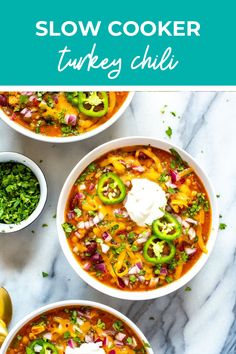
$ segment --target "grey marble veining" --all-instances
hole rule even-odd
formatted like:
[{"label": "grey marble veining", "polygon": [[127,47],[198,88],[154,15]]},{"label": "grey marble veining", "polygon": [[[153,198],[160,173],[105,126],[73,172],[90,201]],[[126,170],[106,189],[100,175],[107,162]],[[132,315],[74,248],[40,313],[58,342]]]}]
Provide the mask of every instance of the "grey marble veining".
[{"label": "grey marble veining", "polygon": [[[194,92],[140,92],[135,95],[131,106],[120,120],[106,131],[89,140],[71,144],[55,145],[33,141],[16,133],[0,121],[0,151],[18,151],[30,157],[41,166],[47,179],[49,190],[47,203],[43,213],[38,220],[27,229],[11,235],[0,235],[0,285],[6,287],[12,296],[14,307],[14,316],[12,325],[32,310],[42,305],[55,301],[75,298],[95,300],[110,305],[126,314],[139,325],[151,343],[155,353],[162,354],[236,354],[236,326],[235,322],[236,310],[236,168],[235,160],[236,146],[236,93]],[[172,294],[156,300],[136,302],[118,300],[102,294],[86,285],[69,266],[61,250],[58,242],[54,216],[59,193],[65,179],[72,168],[87,152],[102,143],[111,139],[129,135],[147,135],[169,140],[184,148],[195,157],[209,175],[215,187],[216,192],[220,194],[219,203],[222,221],[228,225],[225,231],[220,231],[213,253],[203,270],[188,284],[193,290],[187,293],[183,288]],[[166,136],[165,131],[168,126],[172,127],[173,133],[171,140]],[[48,278],[42,278],[42,271],[50,273]],[[48,223],[47,227],[41,226]]]}]

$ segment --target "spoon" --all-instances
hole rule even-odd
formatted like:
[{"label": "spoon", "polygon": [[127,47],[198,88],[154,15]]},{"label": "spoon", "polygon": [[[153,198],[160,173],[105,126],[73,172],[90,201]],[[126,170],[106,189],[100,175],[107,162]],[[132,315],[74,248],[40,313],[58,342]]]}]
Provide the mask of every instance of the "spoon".
[{"label": "spoon", "polygon": [[0,347],[8,333],[7,327],[9,324],[11,320],[12,316],[12,304],[10,296],[7,291],[3,288],[1,286],[0,291]]}]

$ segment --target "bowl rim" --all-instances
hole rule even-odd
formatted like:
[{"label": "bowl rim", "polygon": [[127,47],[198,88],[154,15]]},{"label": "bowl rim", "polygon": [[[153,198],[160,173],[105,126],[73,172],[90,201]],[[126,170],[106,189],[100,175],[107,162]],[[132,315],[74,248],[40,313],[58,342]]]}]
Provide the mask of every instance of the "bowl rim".
[{"label": "bowl rim", "polygon": [[33,173],[37,179],[39,183],[40,187],[40,198],[38,204],[34,210],[29,216],[28,218],[24,220],[17,224],[8,224],[0,223],[0,235],[8,234],[19,231],[25,228],[35,221],[39,216],[43,210],[47,199],[47,183],[44,175],[41,169],[33,160],[26,156],[17,152],[7,151],[3,151],[5,152],[0,152],[0,163],[7,162],[13,162],[20,163],[28,167]]},{"label": "bowl rim", "polygon": [[[202,269],[212,252],[218,231],[219,221],[219,215],[216,194],[209,178],[197,161],[188,153],[181,148],[169,142],[154,137],[140,136],[132,136],[120,138],[104,143],[88,153],[77,163],[68,176],[63,186],[58,200],[57,211],[57,229],[60,245],[67,260],[76,273],[88,284],[97,290],[103,293],[119,299],[132,300],[146,300],[158,298],[164,296],[177,290],[185,285]],[[64,211],[65,204],[72,186],[78,176],[90,163],[108,152],[120,147],[131,146],[137,145],[149,145],[169,151],[170,147],[176,149],[185,160],[190,164],[204,185],[210,201],[212,214],[211,219],[211,229],[207,244],[208,254],[203,253],[191,269],[178,279],[171,283],[162,287],[156,289],[145,291],[126,291],[113,288],[97,280],[82,268],[72,253],[67,241],[61,225],[64,221]]]},{"label": "bowl rim", "polygon": [[[61,307],[78,306],[90,306],[102,310],[111,314],[120,319],[128,325],[142,341],[149,343],[149,342],[143,333],[136,324],[132,321],[125,315],[119,311],[109,306],[103,304],[99,302],[87,300],[80,300],[67,300],[55,302],[48,304],[37,309],[31,312],[22,318],[10,331],[8,335],[3,343],[1,350],[1,354],[5,354],[10,344],[14,337],[21,328],[27,323],[39,315],[50,310],[57,309]],[[147,348],[147,354],[154,354],[152,348]]]},{"label": "bowl rim", "polygon": [[[3,111],[0,106],[0,117],[5,123],[16,131],[20,133],[29,138],[39,141],[51,143],[68,143],[80,141],[90,138],[102,132],[108,128],[118,120],[124,113],[130,104],[135,94],[135,91],[128,91],[128,94],[123,103],[120,107],[111,118],[110,118],[103,124],[98,127],[80,135],[75,136],[63,137],[53,137],[35,133],[26,128],[19,124],[11,120]],[[116,91],[119,92],[121,91]]]}]

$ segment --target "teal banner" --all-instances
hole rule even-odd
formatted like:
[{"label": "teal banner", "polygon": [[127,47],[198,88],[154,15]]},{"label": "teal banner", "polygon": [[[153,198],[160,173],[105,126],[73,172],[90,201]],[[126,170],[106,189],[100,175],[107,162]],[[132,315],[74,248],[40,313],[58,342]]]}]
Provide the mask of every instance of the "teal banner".
[{"label": "teal banner", "polygon": [[236,85],[236,72],[235,68],[236,56],[235,46],[236,28],[235,24],[236,2],[232,0],[226,2],[206,1],[167,1],[150,0],[145,2],[126,0],[100,1],[96,0],[84,1],[73,0],[60,2],[40,0],[40,2],[24,1],[2,2],[0,28],[1,44],[0,67],[0,86],[32,85],[121,86],[133,86],[218,85]]}]

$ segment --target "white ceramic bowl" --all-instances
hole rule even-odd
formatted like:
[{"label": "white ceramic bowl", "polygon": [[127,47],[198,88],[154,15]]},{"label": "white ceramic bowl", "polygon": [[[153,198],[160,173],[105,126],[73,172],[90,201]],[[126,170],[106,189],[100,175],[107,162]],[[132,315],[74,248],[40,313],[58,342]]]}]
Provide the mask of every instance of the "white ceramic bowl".
[{"label": "white ceramic bowl", "polygon": [[75,136],[63,137],[55,137],[45,136],[41,134],[38,134],[32,131],[13,121],[5,114],[0,107],[0,117],[5,123],[18,132],[30,138],[41,141],[45,142],[56,143],[66,143],[79,141],[95,136],[109,127],[119,119],[123,114],[127,108],[130,104],[134,95],[134,92],[129,92],[126,99],[121,106],[114,115],[103,124],[96,128],[83,134]]},{"label": "white ceramic bowl", "polygon": [[[193,278],[202,268],[211,254],[217,235],[219,221],[217,208],[216,195],[208,177],[193,157],[178,147],[164,141],[159,140],[155,138],[143,137],[125,137],[108,142],[96,148],[85,156],[74,168],[66,180],[61,192],[58,203],[57,212],[57,226],[60,243],[63,251],[68,261],[72,267],[83,280],[96,289],[108,295],[122,299],[134,300],[143,300],[157,298],[169,294],[183,286]],[[200,178],[204,185],[208,194],[212,210],[212,219],[211,232],[207,244],[208,254],[202,254],[199,259],[191,269],[179,279],[163,287],[147,291],[126,291],[112,288],[104,284],[93,277],[81,267],[70,249],[61,225],[65,220],[64,212],[69,194],[74,183],[83,170],[92,162],[108,152],[118,148],[129,146],[135,146],[138,145],[148,145],[168,151],[174,147],[179,152],[183,159],[189,163]]]},{"label": "white ceramic bowl", "polygon": [[[120,319],[130,327],[134,332],[143,342],[148,343],[147,339],[145,337],[138,327],[129,319],[124,315],[118,311],[112,308],[97,302],[82,300],[65,300],[67,301],[56,302],[40,308],[34,311],[28,315],[23,318],[10,332],[5,340],[1,349],[1,354],[5,354],[11,342],[20,329],[27,323],[36,317],[43,314],[47,311],[63,307],[74,306],[89,306],[94,307],[107,312],[111,314]],[[155,354],[151,348],[147,348],[147,354]]]},{"label": "white ceramic bowl", "polygon": [[34,221],[40,214],[45,204],[47,196],[47,186],[45,178],[41,170],[36,163],[27,157],[21,154],[13,152],[0,152],[0,163],[14,161],[22,164],[30,168],[38,180],[40,185],[40,199],[38,204],[36,208],[28,218],[17,224],[6,224],[0,223],[0,233],[10,233],[21,230],[26,227]]}]

